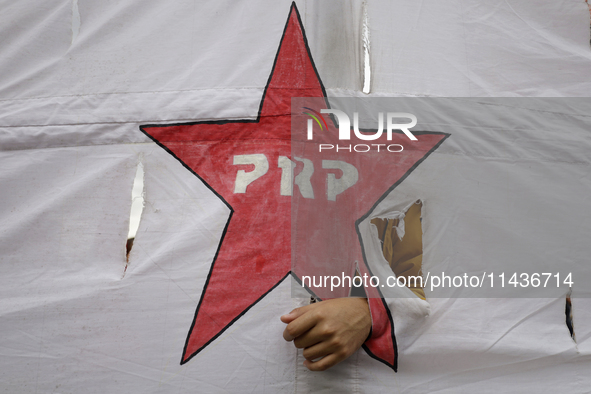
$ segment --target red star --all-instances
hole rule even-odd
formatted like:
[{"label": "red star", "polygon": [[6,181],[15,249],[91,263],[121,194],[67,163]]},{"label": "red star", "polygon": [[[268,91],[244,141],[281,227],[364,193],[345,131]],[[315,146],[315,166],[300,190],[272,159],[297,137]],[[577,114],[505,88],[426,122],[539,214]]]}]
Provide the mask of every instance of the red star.
[{"label": "red star", "polygon": [[[291,229],[288,222],[291,215],[292,197],[280,191],[282,171],[279,167],[280,157],[292,158],[291,97],[321,97],[319,110],[328,107],[324,99],[326,95],[311,58],[297,9],[293,3],[272,71],[259,108],[257,120],[238,120],[210,121],[169,125],[144,125],[139,128],[196,175],[230,208],[231,212],[210,271],[187,338],[181,364],[185,363],[216,338],[289,275],[291,271]],[[325,229],[334,217],[318,215],[320,207],[330,214],[341,212],[341,223],[349,227],[342,233],[343,241],[351,247],[342,266],[334,267],[325,272],[348,271],[353,267],[351,255],[358,261],[362,273],[369,272],[364,260],[354,222],[368,214],[380,196],[384,195],[446,137],[442,133],[422,134],[405,156],[389,153],[390,157],[397,157],[396,162],[387,165],[369,155],[356,165],[359,170],[359,180],[356,185],[337,197],[339,204],[345,203],[347,215],[342,215],[343,209],[335,210],[335,201],[327,201],[324,195],[326,172],[317,171],[309,180],[319,196],[315,200],[296,199],[307,216],[315,217],[314,222],[306,221],[305,226],[316,224]],[[396,347],[392,318],[384,301],[379,297],[369,300],[374,322],[371,338],[363,346],[371,356],[396,369]],[[236,185],[239,169],[250,174],[255,168],[263,174],[240,190]],[[317,169],[322,170],[322,160],[353,160],[352,154],[338,154],[310,157]],[[296,248],[314,248],[329,237],[325,234],[312,243],[306,239],[298,240]],[[257,155],[258,164],[241,164],[236,156]],[[404,135],[396,134],[390,144],[409,141]],[[325,134],[338,135],[336,128],[329,121],[329,129]],[[379,289],[369,288],[369,296],[380,297]],[[294,186],[294,199],[299,194]]]}]

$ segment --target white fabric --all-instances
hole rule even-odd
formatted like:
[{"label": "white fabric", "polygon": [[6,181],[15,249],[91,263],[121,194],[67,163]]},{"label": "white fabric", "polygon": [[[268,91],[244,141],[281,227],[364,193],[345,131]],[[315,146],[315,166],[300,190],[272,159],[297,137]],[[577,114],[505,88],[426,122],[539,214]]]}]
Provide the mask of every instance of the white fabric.
[{"label": "white fabric", "polygon": [[[421,317],[411,299],[392,303],[400,355],[398,374],[361,352],[325,373],[311,373],[302,366],[303,357],[281,338],[280,315],[301,304],[290,297],[289,283],[285,281],[189,363],[179,366],[183,345],[228,213],[227,208],[175,159],[138,132],[140,123],[255,117],[291,3],[287,1],[237,3],[228,1],[193,2],[56,0],[41,2],[26,0],[6,4],[0,16],[0,289],[0,386],[7,392],[138,392],[380,392],[421,393],[494,392],[585,393],[590,385],[591,329],[589,282],[575,280],[573,307],[577,343],[572,342],[564,321],[564,296],[544,299],[441,299],[428,292],[431,316]],[[424,127],[453,135],[407,179],[384,204],[405,204],[418,198],[423,200],[425,268],[436,270],[458,263],[470,270],[482,269],[483,249],[491,261],[511,255],[536,265],[540,260],[588,266],[591,212],[588,208],[590,132],[589,106],[576,100],[555,105],[533,100],[530,108],[506,109],[511,117],[482,124],[469,110],[494,105],[482,98],[482,105],[459,101],[466,109],[458,117],[436,108]],[[368,1],[371,37],[372,91],[377,96],[587,96],[591,90],[591,49],[589,45],[589,11],[584,1],[435,2],[397,1]],[[357,95],[362,87],[360,37],[361,1],[298,1],[313,58],[330,96]],[[133,178],[138,160],[145,166],[146,205],[127,269],[125,251]],[[525,118],[536,128],[517,133],[515,124]],[[519,242],[508,245],[508,236],[518,236]]]}]

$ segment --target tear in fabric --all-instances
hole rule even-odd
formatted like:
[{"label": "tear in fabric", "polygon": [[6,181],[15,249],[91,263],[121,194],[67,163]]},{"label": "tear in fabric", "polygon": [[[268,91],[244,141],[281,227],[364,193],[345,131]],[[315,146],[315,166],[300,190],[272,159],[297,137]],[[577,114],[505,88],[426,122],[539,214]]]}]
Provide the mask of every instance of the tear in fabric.
[{"label": "tear in fabric", "polygon": [[142,162],[139,160],[132,188],[132,201],[129,222],[129,230],[126,245],[126,264],[124,274],[129,263],[129,257],[139,226],[144,206],[144,170]]},{"label": "tear in fabric", "polygon": [[[420,200],[410,206],[407,211],[392,217],[371,219],[371,223],[377,227],[379,236],[382,246],[382,252],[384,257],[388,262],[396,277],[403,277],[407,278],[422,275],[422,257],[423,253],[422,236],[422,203]],[[411,291],[420,298],[425,299],[425,294],[421,285],[415,280],[405,281]]]},{"label": "tear in fabric", "polygon": [[570,290],[566,297],[565,316],[566,314],[566,324],[569,331],[572,339],[576,342],[575,331],[574,333],[573,316],[572,311],[571,292]]},{"label": "tear in fabric", "polygon": [[72,0],[72,18],[71,27],[72,33],[71,46],[73,45],[79,33],[81,21],[80,23],[80,15],[78,5],[78,0]]},{"label": "tear in fabric", "polygon": [[367,8],[367,0],[363,4],[363,15],[362,30],[361,34],[363,47],[363,93],[369,94],[371,89],[371,77],[370,54],[370,41],[369,22]]}]

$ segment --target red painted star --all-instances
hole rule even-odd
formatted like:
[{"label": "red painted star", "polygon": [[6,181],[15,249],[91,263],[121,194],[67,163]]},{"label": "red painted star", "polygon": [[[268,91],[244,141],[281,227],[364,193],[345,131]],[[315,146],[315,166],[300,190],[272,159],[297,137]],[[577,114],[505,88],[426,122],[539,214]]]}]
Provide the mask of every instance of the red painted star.
[{"label": "red painted star", "polygon": [[[337,260],[344,255],[341,265],[317,267],[307,259],[300,260],[295,277],[301,276],[300,268],[310,267],[325,272],[351,272],[357,260],[361,274],[369,272],[356,230],[356,222],[368,214],[382,196],[392,190],[396,184],[446,138],[443,133],[425,133],[410,145],[405,135],[395,133],[389,144],[405,142],[405,155],[388,153],[382,156],[394,161],[375,160],[375,155],[356,156],[347,152],[307,155],[316,170],[308,179],[316,195],[314,199],[301,199],[301,191],[285,178],[287,162],[297,163],[300,157],[292,154],[292,97],[317,97],[315,111],[328,107],[325,91],[313,63],[297,9],[293,3],[271,74],[260,104],[257,120],[226,120],[167,125],[144,125],[139,128],[196,175],[230,208],[231,212],[205,285],[185,344],[181,364],[188,361],[222,333],[291,273],[292,231],[289,224],[292,217],[292,201],[300,207],[304,220],[296,220],[294,230],[299,231],[317,225],[323,233],[317,237],[294,236],[296,250],[326,251],[321,244],[330,241],[331,233],[321,230],[334,226],[334,218],[338,216],[342,244],[351,245],[348,249],[335,252],[332,258]],[[396,369],[396,345],[392,318],[378,288],[367,288],[370,306],[373,321],[372,332],[364,347],[371,356]],[[323,160],[350,162],[358,169],[359,177],[355,185],[339,193],[335,199],[329,199],[326,190],[327,171],[323,172]],[[337,135],[339,130],[329,121],[326,135]],[[305,119],[300,119],[302,126],[298,130],[305,132]],[[302,149],[300,153],[305,157],[306,149]],[[333,141],[328,136],[324,141]]]}]

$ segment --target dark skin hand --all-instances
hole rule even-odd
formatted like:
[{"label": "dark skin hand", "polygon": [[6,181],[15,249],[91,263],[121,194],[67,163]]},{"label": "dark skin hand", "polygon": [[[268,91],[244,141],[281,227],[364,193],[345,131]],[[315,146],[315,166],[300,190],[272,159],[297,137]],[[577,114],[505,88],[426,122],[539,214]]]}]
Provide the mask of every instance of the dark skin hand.
[{"label": "dark skin hand", "polygon": [[281,321],[287,324],[282,336],[287,341],[293,341],[296,348],[303,349],[303,355],[306,359],[303,364],[311,371],[323,371],[346,359],[362,346],[371,331],[371,318],[367,298],[338,298],[319,302],[295,309],[288,314],[281,316]]}]

